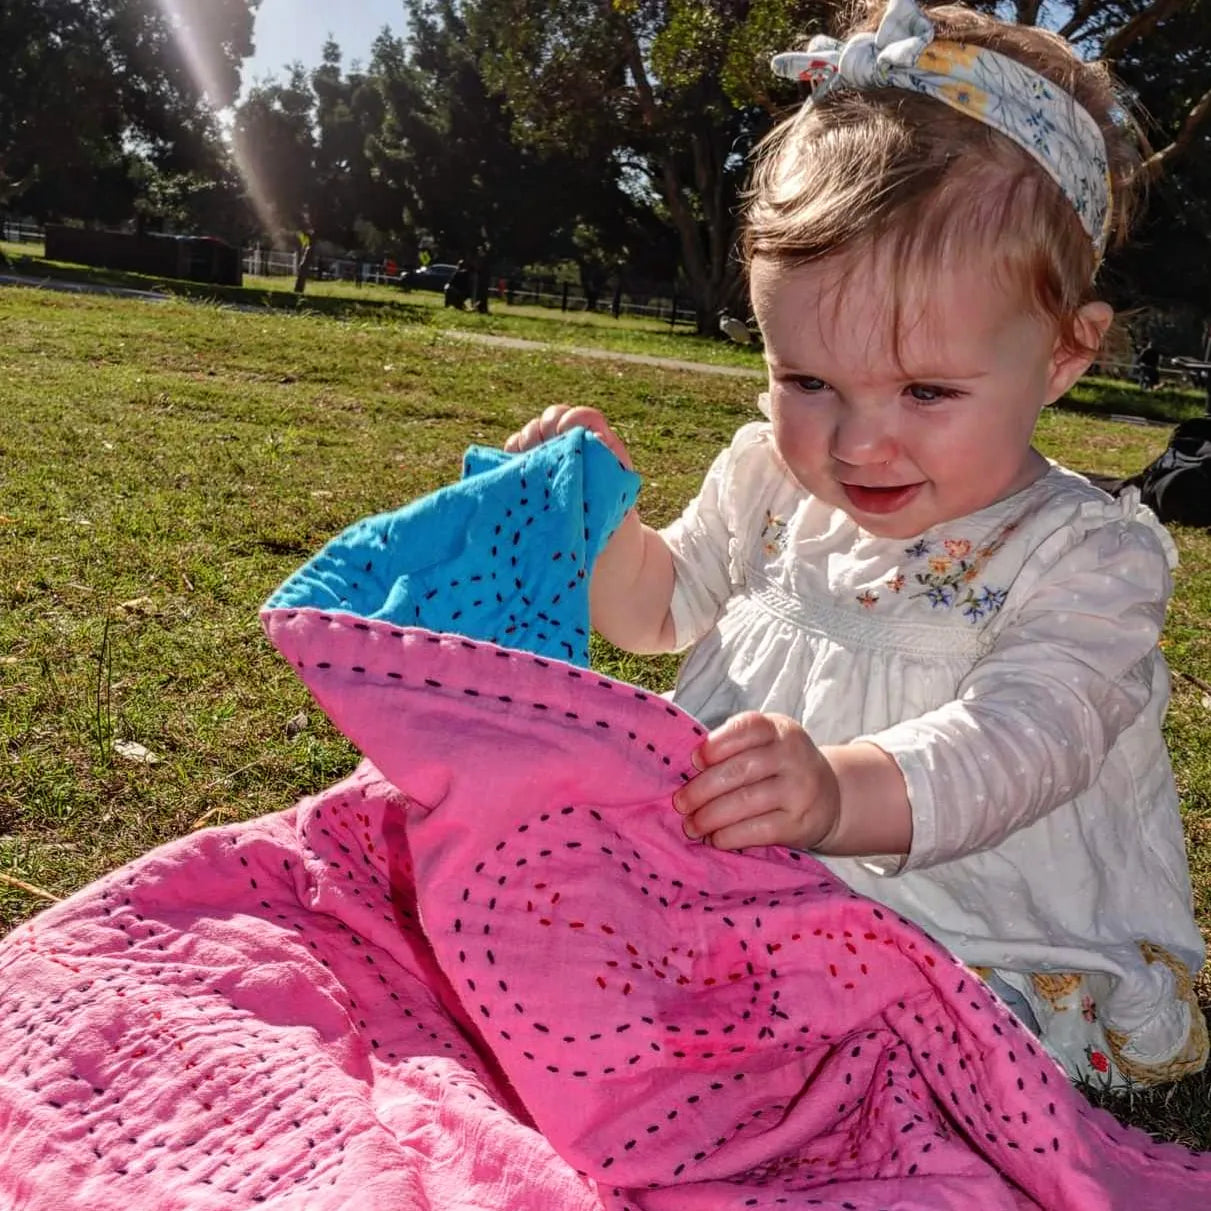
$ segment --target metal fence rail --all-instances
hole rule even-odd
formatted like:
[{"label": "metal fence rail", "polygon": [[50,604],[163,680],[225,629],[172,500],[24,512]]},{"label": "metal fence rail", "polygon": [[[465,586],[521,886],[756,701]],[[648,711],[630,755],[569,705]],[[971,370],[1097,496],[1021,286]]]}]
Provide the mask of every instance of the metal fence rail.
[{"label": "metal fence rail", "polygon": [[29,224],[6,222],[0,224],[0,241],[19,244],[30,243],[36,243],[40,244],[44,242],[44,234],[42,228]]},{"label": "metal fence rail", "polygon": [[[577,284],[532,277],[501,277],[493,280],[488,291],[489,299],[512,305],[540,306],[567,312],[582,312],[590,309],[590,302]],[[657,319],[673,324],[695,325],[697,316],[684,300],[671,293],[666,286],[663,291],[657,288],[624,290],[616,305],[613,288],[596,299],[591,309],[598,314],[623,314]],[[314,276],[321,280],[334,280],[395,286],[408,291],[408,273],[392,272],[392,263],[385,260],[319,257],[313,269]],[[298,271],[299,254],[253,248],[243,250],[244,273],[251,276],[295,276]]]}]

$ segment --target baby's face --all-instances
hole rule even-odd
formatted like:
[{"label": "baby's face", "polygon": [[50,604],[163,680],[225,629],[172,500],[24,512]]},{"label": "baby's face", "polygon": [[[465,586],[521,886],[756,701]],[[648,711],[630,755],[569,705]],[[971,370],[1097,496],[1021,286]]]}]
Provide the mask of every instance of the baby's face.
[{"label": "baby's face", "polygon": [[929,289],[910,290],[903,301],[898,343],[890,305],[891,287],[876,258],[843,277],[837,265],[826,263],[790,269],[759,257],[752,267],[753,302],[765,338],[774,439],[784,462],[808,491],[841,509],[873,535],[907,539],[1005,498],[1032,482],[1046,466],[1030,443],[1040,409],[1060,396],[1080,370],[1059,348],[1055,325],[1033,314],[993,283],[991,267],[976,260],[935,275]]}]

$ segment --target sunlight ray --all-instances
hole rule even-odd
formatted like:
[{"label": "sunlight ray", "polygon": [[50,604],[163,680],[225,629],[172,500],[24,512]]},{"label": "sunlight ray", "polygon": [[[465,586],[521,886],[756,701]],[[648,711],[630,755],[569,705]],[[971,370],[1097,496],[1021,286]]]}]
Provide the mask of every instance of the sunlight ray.
[{"label": "sunlight ray", "polygon": [[[168,22],[191,76],[213,111],[217,113],[223,91],[216,66],[207,56],[202,38],[190,21],[184,0],[155,0]],[[271,232],[277,227],[276,212],[270,188],[259,172],[257,164],[236,139],[228,135],[228,145],[258,221],[264,231]]]}]

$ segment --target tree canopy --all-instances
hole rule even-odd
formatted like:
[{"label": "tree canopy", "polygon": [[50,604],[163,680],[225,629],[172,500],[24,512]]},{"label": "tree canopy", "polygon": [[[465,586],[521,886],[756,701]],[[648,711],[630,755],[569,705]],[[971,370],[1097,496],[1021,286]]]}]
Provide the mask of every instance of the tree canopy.
[{"label": "tree canopy", "polygon": [[130,169],[138,161],[168,173],[215,171],[220,155],[214,111],[231,103],[238,91],[241,63],[251,52],[256,0],[6,0],[0,6],[0,205],[21,204],[26,211],[77,217],[128,218],[140,188]]},{"label": "tree canopy", "polygon": [[[831,26],[840,6],[833,0],[417,0],[406,7],[403,37],[382,32],[367,63],[347,67],[335,40],[312,71],[296,66],[240,95],[240,66],[251,51],[257,0],[0,0],[0,206],[32,215],[112,222],[140,215],[185,227],[206,225],[234,238],[305,231],[339,246],[412,258],[424,246],[445,257],[479,258],[487,269],[562,259],[577,261],[588,290],[619,274],[680,275],[706,329],[719,308],[737,303],[736,218],[750,150],[778,115],[799,100],[794,87],[772,79],[769,56]],[[1152,200],[1136,246],[1111,263],[1110,281],[1124,300],[1211,308],[1211,278],[1190,269],[1211,259],[1211,0],[970,0],[974,6],[1057,28],[1086,54],[1106,57],[1147,114]]]}]

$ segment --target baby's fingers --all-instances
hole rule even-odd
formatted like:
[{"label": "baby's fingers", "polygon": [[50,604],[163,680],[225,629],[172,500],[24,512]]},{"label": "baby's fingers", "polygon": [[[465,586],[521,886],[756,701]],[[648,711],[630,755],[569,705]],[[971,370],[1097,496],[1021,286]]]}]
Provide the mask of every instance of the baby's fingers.
[{"label": "baby's fingers", "polygon": [[565,430],[561,426],[562,417],[571,412],[586,410],[567,405],[551,405],[545,409],[541,415],[530,420],[519,430],[506,439],[503,448],[506,452],[515,453],[532,449],[557,436]]},{"label": "baby's fingers", "polygon": [[597,435],[627,469],[634,468],[625,445],[609,424],[605,417],[599,410],[579,405],[566,410],[559,419],[557,429],[560,434],[576,427],[582,427]]},{"label": "baby's fingers", "polygon": [[[760,781],[744,783],[709,799],[685,814],[683,830],[690,839],[707,838],[713,846],[721,835],[726,835],[729,830],[742,834],[752,833],[753,829],[740,827],[760,818],[774,817],[779,807],[777,779],[767,778]],[[759,843],[750,839],[745,844]],[[730,848],[735,846],[724,845],[720,848]]]},{"label": "baby's fingers", "polygon": [[746,751],[771,744],[778,737],[774,717],[755,711],[747,711],[734,716],[712,731],[692,755],[693,762],[698,769],[705,770],[731,760]]},{"label": "baby's fingers", "polygon": [[738,850],[758,846],[787,845],[785,816],[778,812],[773,811],[742,819],[720,828],[705,838],[712,848],[723,850]]}]

